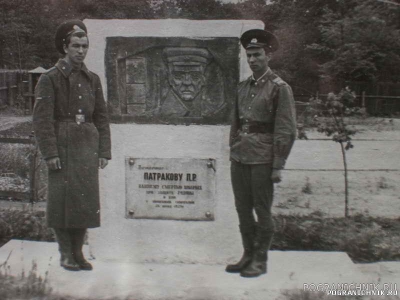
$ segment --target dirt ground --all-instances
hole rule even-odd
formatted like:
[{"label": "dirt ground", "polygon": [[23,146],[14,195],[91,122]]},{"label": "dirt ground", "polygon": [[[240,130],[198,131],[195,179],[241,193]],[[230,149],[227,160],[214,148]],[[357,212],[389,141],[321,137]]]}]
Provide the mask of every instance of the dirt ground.
[{"label": "dirt ground", "polygon": [[[338,217],[344,215],[345,192],[344,171],[336,170],[323,171],[311,170],[288,170],[283,173],[283,181],[276,186],[275,193],[274,213],[306,215],[315,211],[320,211],[330,216]],[[395,218],[400,217],[400,170],[400,160],[398,154],[385,152],[386,157],[381,157],[381,160],[391,161],[394,170],[383,171],[379,170],[364,170],[350,171],[348,175],[349,181],[349,215],[359,214]],[[395,144],[400,144],[400,120],[387,118],[369,118],[365,119],[347,119],[347,124],[358,131],[353,138],[354,150],[350,150],[349,157],[363,158],[364,152],[360,149],[362,141],[372,141],[377,148],[384,149],[389,145],[396,150]],[[307,129],[307,135],[309,139],[330,139],[322,134],[317,132],[315,128]],[[365,165],[369,167],[370,163],[366,155]],[[379,161],[372,164],[375,166],[380,165]],[[332,142],[332,147],[339,147]]]},{"label": "dirt ground", "polygon": [[[283,181],[275,187],[275,201],[273,209],[274,213],[307,215],[315,211],[320,211],[330,216],[339,217],[344,215],[344,205],[345,201],[344,186],[344,172],[340,171],[285,171]],[[352,215],[360,213],[365,215],[397,218],[400,216],[400,188],[398,183],[400,182],[400,171],[353,171],[349,173],[349,213]]]}]

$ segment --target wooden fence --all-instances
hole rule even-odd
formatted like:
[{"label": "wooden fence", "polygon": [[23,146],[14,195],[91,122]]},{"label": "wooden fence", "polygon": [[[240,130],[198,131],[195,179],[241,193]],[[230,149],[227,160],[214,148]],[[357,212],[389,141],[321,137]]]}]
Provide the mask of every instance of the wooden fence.
[{"label": "wooden fence", "polygon": [[[367,95],[364,91],[360,95],[356,95],[356,99],[354,104],[357,106],[366,108],[367,113],[372,116],[389,116],[400,115],[400,96],[393,96],[371,95]],[[296,104],[297,116],[302,115],[306,109],[311,97],[323,99],[321,100],[326,100],[327,94],[319,94],[317,91],[316,93],[307,95],[305,94],[294,94]]]},{"label": "wooden fence", "polygon": [[23,70],[0,70],[0,108],[7,106],[14,106],[17,99],[17,95],[20,95],[24,93],[24,77],[27,77],[27,71]]}]

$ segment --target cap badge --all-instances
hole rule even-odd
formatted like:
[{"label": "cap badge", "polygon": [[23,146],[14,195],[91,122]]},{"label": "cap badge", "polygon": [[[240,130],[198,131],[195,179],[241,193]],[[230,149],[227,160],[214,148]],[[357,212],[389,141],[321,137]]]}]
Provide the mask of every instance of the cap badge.
[{"label": "cap badge", "polygon": [[68,36],[74,33],[85,33],[86,35],[86,32],[80,27],[78,25],[74,25],[72,28],[72,30],[67,33],[66,36]]},{"label": "cap badge", "polygon": [[251,43],[257,43],[258,42],[257,38],[253,38],[251,41]]}]

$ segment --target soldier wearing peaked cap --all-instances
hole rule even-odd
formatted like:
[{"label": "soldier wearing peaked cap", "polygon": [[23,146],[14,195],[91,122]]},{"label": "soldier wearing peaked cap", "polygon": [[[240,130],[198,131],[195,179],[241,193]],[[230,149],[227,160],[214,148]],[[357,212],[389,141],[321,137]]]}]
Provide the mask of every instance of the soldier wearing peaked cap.
[{"label": "soldier wearing peaked cap", "polygon": [[104,168],[111,157],[110,131],[106,104],[103,97],[102,87],[98,76],[87,69],[84,63],[89,44],[86,25],[79,20],[70,20],[60,25],[56,31],[55,42],[56,48],[64,57],[58,61],[56,65],[41,76],[35,90],[35,104],[33,118],[34,131],[41,153],[47,164],[49,170],[48,179],[47,224],[55,231],[61,255],[60,263],[63,268],[74,271],[83,270],[92,270],[92,265],[83,257],[82,248],[87,228],[100,227],[100,214],[98,168]]},{"label": "soldier wearing peaked cap", "polygon": [[145,115],[152,115],[161,118],[165,117],[180,118],[200,118],[213,116],[223,113],[226,107],[226,103],[224,97],[210,97],[208,73],[213,69],[213,57],[209,50],[205,48],[187,47],[167,47],[163,49],[162,57],[165,64],[166,76],[165,85],[158,106],[154,109],[145,112]]},{"label": "soldier wearing peaked cap", "polygon": [[[289,85],[276,75],[268,66],[272,53],[279,48],[278,39],[271,33],[263,30],[255,29],[246,32],[242,35],[240,41],[246,52],[248,63],[253,73],[249,78],[239,84],[237,101],[234,106],[230,137],[231,180],[235,199],[235,204],[239,219],[239,227],[244,248],[243,256],[239,262],[226,267],[226,272],[237,273],[244,277],[257,277],[267,272],[267,254],[271,244],[274,231],[274,226],[271,214],[271,208],[273,201],[274,183],[281,182],[281,173],[294,142],[296,133],[295,106],[292,91]],[[253,212],[254,210],[257,217],[256,221]]]}]

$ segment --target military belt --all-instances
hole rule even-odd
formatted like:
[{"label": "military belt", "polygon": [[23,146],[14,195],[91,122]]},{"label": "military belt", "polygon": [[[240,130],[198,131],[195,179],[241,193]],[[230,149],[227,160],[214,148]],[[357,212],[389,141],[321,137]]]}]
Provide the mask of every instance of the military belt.
[{"label": "military belt", "polygon": [[60,122],[67,122],[82,123],[92,123],[92,118],[93,117],[84,115],[78,114],[74,116],[67,116],[57,117],[56,116],[55,121]]},{"label": "military belt", "polygon": [[241,126],[241,131],[245,133],[271,133],[271,135],[274,131],[274,127],[273,123],[252,122],[251,122],[247,123],[242,123]]}]

